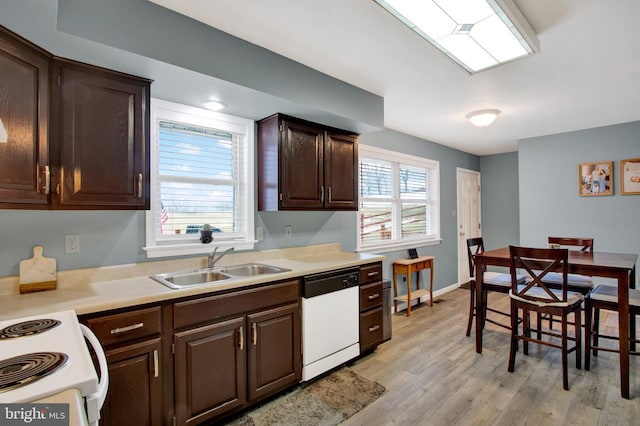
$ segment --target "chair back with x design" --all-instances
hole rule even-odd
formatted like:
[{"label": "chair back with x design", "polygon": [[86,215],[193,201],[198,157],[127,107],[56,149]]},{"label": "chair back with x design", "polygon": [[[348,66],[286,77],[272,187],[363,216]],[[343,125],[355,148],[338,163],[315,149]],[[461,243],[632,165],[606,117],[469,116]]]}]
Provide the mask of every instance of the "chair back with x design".
[{"label": "chair back with x design", "polygon": [[[535,301],[545,303],[567,302],[567,280],[568,266],[567,262],[568,256],[568,249],[560,249],[533,248],[510,246],[510,267],[512,279],[511,287],[512,295],[525,300]],[[549,272],[561,270],[562,279],[562,286],[560,294],[551,290],[547,283],[544,282],[544,278]],[[530,280],[527,284],[518,284],[516,277],[516,269],[523,269],[525,274],[529,276]],[[535,286],[537,290],[531,291]]]},{"label": "chair back with x design", "polygon": [[594,239],[592,238],[584,238],[562,237],[553,237],[549,236],[548,239],[548,244],[557,244],[561,246],[568,247],[575,247],[581,251],[593,253]]}]

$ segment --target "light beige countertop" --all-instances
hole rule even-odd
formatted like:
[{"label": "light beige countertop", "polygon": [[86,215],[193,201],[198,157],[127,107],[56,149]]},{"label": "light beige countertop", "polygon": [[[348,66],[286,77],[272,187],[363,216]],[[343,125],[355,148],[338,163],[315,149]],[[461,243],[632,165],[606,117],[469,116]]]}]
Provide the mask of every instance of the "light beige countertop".
[{"label": "light beige countertop", "polygon": [[385,256],[341,251],[338,243],[264,251],[235,253],[226,255],[216,266],[226,266],[256,262],[291,269],[287,272],[233,279],[181,289],[171,289],[148,277],[157,274],[194,270],[206,266],[206,257],[143,263],[58,272],[58,286],[56,290],[19,294],[17,277],[0,278],[0,320],[5,320],[72,309],[79,315],[99,312],[226,290],[298,277],[305,275],[360,265],[383,260]]}]

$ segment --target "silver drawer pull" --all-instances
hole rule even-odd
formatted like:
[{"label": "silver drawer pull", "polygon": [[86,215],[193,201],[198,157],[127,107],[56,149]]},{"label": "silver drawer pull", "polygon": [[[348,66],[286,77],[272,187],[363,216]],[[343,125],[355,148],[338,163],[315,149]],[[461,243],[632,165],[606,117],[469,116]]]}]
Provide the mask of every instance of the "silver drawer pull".
[{"label": "silver drawer pull", "polygon": [[132,325],[119,328],[116,328],[111,330],[111,334],[117,334],[134,330],[144,327],[144,323],[138,323]]},{"label": "silver drawer pull", "polygon": [[376,276],[380,273],[376,271],[377,272],[370,272],[366,275],[369,277]]},{"label": "silver drawer pull", "polygon": [[369,332],[372,332],[378,330],[380,327],[380,325],[375,325],[373,326],[368,328]]},{"label": "silver drawer pull", "polygon": [[368,300],[372,300],[377,298],[381,295],[378,293],[373,294],[368,296]]},{"label": "silver drawer pull", "polygon": [[156,348],[153,353],[154,371],[154,377],[159,377],[159,360],[158,351]]}]

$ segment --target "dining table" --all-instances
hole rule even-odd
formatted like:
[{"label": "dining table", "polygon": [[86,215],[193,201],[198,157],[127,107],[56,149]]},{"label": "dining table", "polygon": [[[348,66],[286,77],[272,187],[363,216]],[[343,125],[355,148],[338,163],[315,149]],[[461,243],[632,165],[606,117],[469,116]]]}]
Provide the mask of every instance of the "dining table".
[{"label": "dining table", "polygon": [[[618,314],[620,374],[621,396],[629,400],[629,337],[632,330],[635,334],[635,318],[630,328],[629,303],[629,288],[635,288],[636,280],[636,263],[638,258],[637,254],[577,251],[569,250],[568,255],[568,273],[599,277],[609,278],[617,280],[618,302]],[[483,273],[487,266],[509,267],[510,263],[509,247],[500,248],[479,253],[474,256],[476,272],[476,299],[476,353],[482,353],[482,329],[484,310],[482,292]],[[589,332],[587,338],[591,337]]]}]

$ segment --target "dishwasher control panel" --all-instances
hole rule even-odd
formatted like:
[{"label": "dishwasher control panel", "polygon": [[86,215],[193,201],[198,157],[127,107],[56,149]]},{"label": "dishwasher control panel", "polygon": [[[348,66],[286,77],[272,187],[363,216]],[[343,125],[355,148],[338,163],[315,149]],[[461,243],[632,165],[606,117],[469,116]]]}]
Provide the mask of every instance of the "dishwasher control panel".
[{"label": "dishwasher control panel", "polygon": [[350,268],[346,269],[326,272],[304,276],[302,280],[302,298],[309,298],[341,290],[359,285],[359,268]]}]

